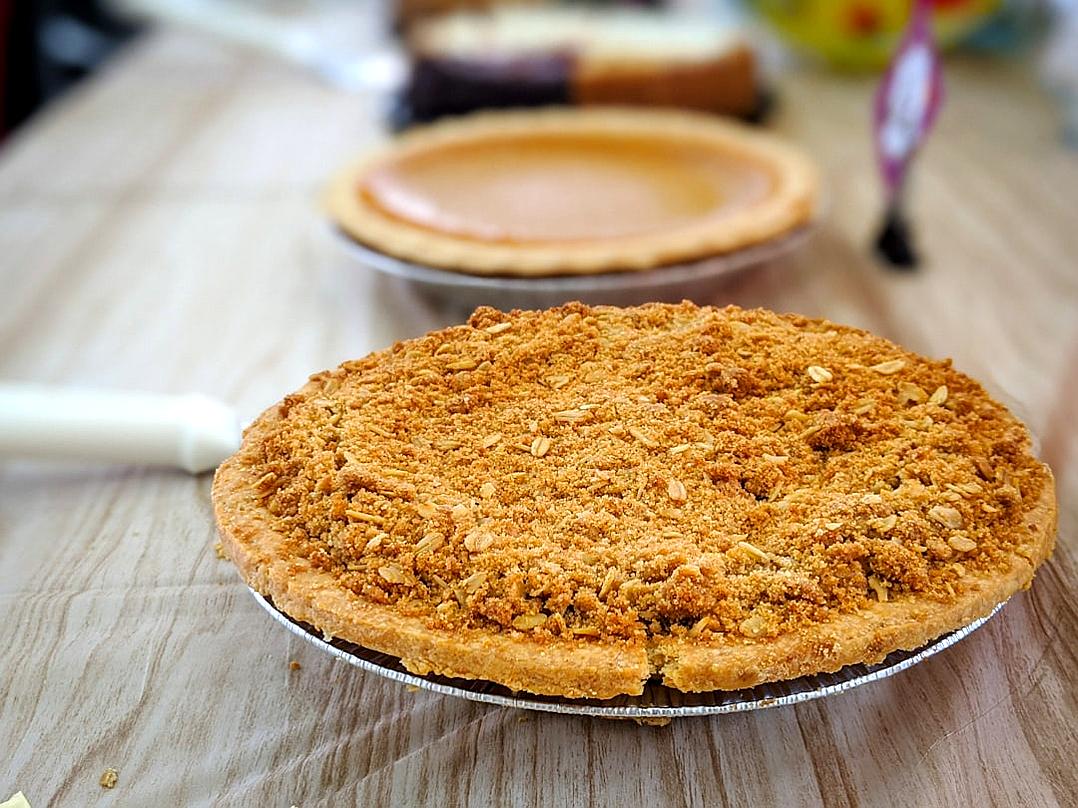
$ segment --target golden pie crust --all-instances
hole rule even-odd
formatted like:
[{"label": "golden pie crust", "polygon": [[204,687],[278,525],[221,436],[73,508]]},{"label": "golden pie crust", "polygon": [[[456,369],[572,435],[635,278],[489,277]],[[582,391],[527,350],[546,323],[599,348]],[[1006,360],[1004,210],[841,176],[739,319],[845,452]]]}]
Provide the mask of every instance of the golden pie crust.
[{"label": "golden pie crust", "polygon": [[481,275],[543,276],[640,270],[727,253],[772,239],[808,223],[815,209],[818,181],[813,162],[794,146],[743,125],[693,113],[659,110],[555,108],[478,114],[413,130],[335,176],[326,196],[329,216],[348,236],[389,255],[427,265]]},{"label": "golden pie crust", "polygon": [[863,331],[797,316],[684,303],[623,309],[572,304],[543,312],[476,311],[468,324],[439,331],[321,373],[254,421],[240,450],[217,471],[212,496],[224,549],[250,585],[288,614],[334,636],[399,657],[410,671],[484,680],[539,694],[601,698],[640,693],[649,677],[684,691],[734,689],[882,660],[892,650],[913,648],[986,614],[1030,581],[1055,544],[1056,506],[1052,472],[1032,455],[1026,427],[947,361],[928,360]]}]

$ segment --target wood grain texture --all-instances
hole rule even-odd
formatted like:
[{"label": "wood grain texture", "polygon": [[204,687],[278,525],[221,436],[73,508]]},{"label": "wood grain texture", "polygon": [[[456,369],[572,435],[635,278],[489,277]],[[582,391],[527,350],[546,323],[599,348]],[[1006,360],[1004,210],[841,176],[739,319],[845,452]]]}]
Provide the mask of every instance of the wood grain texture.
[{"label": "wood grain texture", "polygon": [[[805,74],[785,80],[776,127],[804,144],[823,163],[831,209],[817,237],[795,257],[734,279],[714,300],[798,311],[870,328],[927,355],[952,355],[959,368],[983,380],[1029,422],[1058,478],[1060,509],[1059,547],[1030,590],[959,646],[899,676],[825,701],[745,715],[684,720],[663,728],[499,710],[403,689],[320,656],[268,620],[215,551],[207,478],[141,469],[3,463],[0,472],[0,799],[19,788],[40,806],[602,805],[1074,805],[1078,795],[1076,553],[1078,549],[1078,156],[1059,147],[1055,113],[1035,84],[1016,67],[950,63],[949,99],[913,189],[926,267],[916,275],[885,274],[866,253],[879,204],[867,129],[870,82]],[[139,42],[106,71],[21,132],[0,155],[0,377],[166,391],[206,391],[235,402],[247,418],[303,382],[308,373],[447,323],[458,315],[428,308],[397,287],[341,267],[314,205],[323,178],[359,148],[380,137],[379,98],[339,94],[289,70],[186,35],[163,31]],[[97,778],[110,765],[120,771],[116,789],[102,790]]]}]

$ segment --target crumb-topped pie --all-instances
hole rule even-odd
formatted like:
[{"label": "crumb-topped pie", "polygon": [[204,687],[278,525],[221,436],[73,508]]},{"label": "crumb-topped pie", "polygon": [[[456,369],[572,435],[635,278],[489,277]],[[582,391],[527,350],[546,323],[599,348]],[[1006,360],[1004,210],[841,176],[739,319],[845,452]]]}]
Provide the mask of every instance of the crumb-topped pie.
[{"label": "crumb-topped pie", "polygon": [[241,449],[216,472],[213,499],[224,548],[247,582],[291,616],[338,637],[399,657],[410,671],[486,680],[534,693],[597,698],[639,693],[650,676],[681,690],[733,689],[880,660],[894,649],[911,649],[981,616],[1028,584],[1054,544],[1056,513],[1053,476],[1032,454],[1025,426],[947,361],[925,359],[864,331],[804,317],[680,304],[623,309],[572,304],[543,312],[476,311],[467,325],[442,330],[312,376],[308,384],[265,412],[248,430]]},{"label": "crumb-topped pie", "polygon": [[816,202],[817,174],[811,161],[795,147],[744,125],[675,110],[549,109],[483,113],[415,129],[336,175],[326,200],[331,218],[348,236],[383,253],[431,266],[482,275],[534,275],[579,274],[644,269],[726,253],[780,236],[810,221]]}]

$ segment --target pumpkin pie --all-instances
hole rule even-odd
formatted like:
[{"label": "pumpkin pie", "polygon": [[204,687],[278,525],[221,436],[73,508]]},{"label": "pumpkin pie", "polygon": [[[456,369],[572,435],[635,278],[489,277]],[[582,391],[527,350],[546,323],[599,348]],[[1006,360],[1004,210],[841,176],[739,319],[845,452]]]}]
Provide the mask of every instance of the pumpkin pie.
[{"label": "pumpkin pie", "polygon": [[817,175],[811,161],[795,147],[746,126],[692,113],[614,109],[545,109],[481,114],[413,130],[339,174],[330,186],[327,202],[331,218],[349,236],[381,252],[418,263],[475,274],[528,276],[640,270],[722,254],[772,239],[807,223],[816,203]]},{"label": "pumpkin pie", "polygon": [[285,612],[332,635],[399,657],[410,671],[484,680],[539,694],[600,698],[639,693],[650,677],[684,691],[741,688],[880,660],[896,649],[912,649],[984,615],[1029,583],[1055,543],[1056,507],[1052,472],[1032,455],[1026,427],[947,360],[928,360],[864,331],[798,316],[682,304],[621,309],[573,304],[542,312],[476,311],[468,324],[432,333],[322,373],[261,415],[247,431],[241,449],[215,474],[213,500],[224,549],[250,585]]}]

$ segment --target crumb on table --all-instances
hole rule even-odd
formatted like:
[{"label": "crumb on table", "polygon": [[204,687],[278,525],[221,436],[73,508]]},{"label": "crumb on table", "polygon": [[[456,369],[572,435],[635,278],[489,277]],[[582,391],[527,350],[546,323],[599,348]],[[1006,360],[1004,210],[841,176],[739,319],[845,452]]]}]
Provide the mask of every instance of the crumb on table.
[{"label": "crumb on table", "polygon": [[302,666],[300,662],[296,660],[291,660],[289,663],[289,668],[294,671],[301,670]]},{"label": "crumb on table", "polygon": [[118,770],[114,768],[110,767],[104,770],[100,777],[99,782],[102,787],[108,789],[112,789],[117,785],[118,779]]},{"label": "crumb on table", "polygon": [[657,717],[635,717],[632,719],[638,726],[663,727],[668,726],[672,720],[670,717],[664,716],[659,716]]}]

